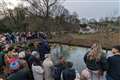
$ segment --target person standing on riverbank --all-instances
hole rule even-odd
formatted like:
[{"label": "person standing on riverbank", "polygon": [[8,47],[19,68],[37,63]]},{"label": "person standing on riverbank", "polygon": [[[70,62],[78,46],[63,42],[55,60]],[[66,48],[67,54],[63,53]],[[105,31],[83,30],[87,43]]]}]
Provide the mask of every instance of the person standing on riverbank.
[{"label": "person standing on riverbank", "polygon": [[55,80],[61,80],[61,74],[62,72],[65,68],[65,64],[66,62],[64,57],[62,55],[59,59],[58,63],[53,66],[52,69],[52,75],[54,79]]},{"label": "person standing on riverbank", "polygon": [[43,61],[45,60],[45,55],[48,54],[49,54],[50,50],[49,44],[46,36],[44,34],[43,36],[42,34],[41,39],[42,37],[41,42],[39,46],[40,59]]},{"label": "person standing on riverbank", "polygon": [[32,66],[32,69],[34,80],[43,80],[43,76],[44,72],[41,62],[37,59],[34,59]]},{"label": "person standing on riverbank", "polygon": [[45,80],[54,80],[51,73],[51,68],[53,67],[53,63],[51,59],[51,55],[49,53],[48,55],[47,53],[46,58],[43,62],[44,75]]},{"label": "person standing on riverbank", "polygon": [[107,80],[120,80],[120,45],[116,45],[118,46],[114,46],[112,49],[113,56],[108,58],[108,62],[109,68],[107,70],[107,77],[106,75]]},{"label": "person standing on riverbank", "polygon": [[[83,76],[87,78],[87,80],[104,80],[105,79],[104,74],[104,69],[103,65],[106,66],[103,64],[107,62],[105,54],[102,52],[102,49],[100,44],[95,44],[91,47],[93,48],[88,52],[87,53],[84,57],[84,60],[87,67],[87,69],[83,70],[81,74],[84,74],[80,76]],[[88,76],[85,75],[88,74]]]},{"label": "person standing on riverbank", "polygon": [[73,67],[73,63],[68,61],[67,63],[66,61],[66,69],[62,71],[62,80],[75,80],[76,78],[76,71]]}]

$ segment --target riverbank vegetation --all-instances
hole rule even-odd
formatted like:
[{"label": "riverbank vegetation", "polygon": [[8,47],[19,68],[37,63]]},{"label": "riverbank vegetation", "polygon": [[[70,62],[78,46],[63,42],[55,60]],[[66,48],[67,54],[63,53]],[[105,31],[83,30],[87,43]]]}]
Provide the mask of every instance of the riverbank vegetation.
[{"label": "riverbank vegetation", "polygon": [[79,30],[81,27],[84,28],[89,25],[91,27],[96,29],[100,31],[105,31],[105,29],[108,30],[115,31],[119,31],[120,21],[120,17],[108,17],[102,18],[98,20],[94,19],[95,18],[87,19],[85,18],[79,19],[80,15],[79,17],[78,14],[76,12],[70,13],[68,9],[67,9],[61,4],[65,1],[63,0],[28,0],[24,0],[30,5],[25,7],[23,6],[25,5],[21,4],[17,7],[13,9],[9,9],[7,6],[7,2],[6,4],[4,0],[2,0],[0,4],[0,13],[2,18],[0,20],[0,27],[1,32],[18,31],[35,31],[52,32],[59,32],[63,31],[72,32],[79,32]]},{"label": "riverbank vegetation", "polygon": [[[7,2],[6,4],[4,0],[2,0],[0,4],[1,5],[0,8],[0,32],[21,32],[26,31],[24,32],[33,31],[40,31],[45,32],[47,33],[49,38],[53,40],[67,42],[75,44],[82,44],[86,45],[90,44],[96,40],[99,40],[104,46],[105,47],[107,46],[109,49],[113,44],[117,44],[120,43],[120,38],[119,40],[120,32],[120,16],[116,17],[107,17],[97,20],[93,18],[89,19],[83,18],[81,20],[76,12],[70,13],[71,12],[62,5],[62,2],[63,4],[64,0],[25,0],[29,6],[25,6],[22,4],[21,4],[17,7],[13,9],[9,9],[7,6]],[[87,26],[89,26],[96,31],[94,32],[96,33],[90,33],[84,34],[79,32],[81,28],[85,30]]]}]

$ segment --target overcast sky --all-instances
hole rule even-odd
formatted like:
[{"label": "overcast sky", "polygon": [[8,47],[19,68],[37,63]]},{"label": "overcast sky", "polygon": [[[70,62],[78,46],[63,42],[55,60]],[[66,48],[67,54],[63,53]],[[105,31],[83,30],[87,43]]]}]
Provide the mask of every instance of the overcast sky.
[{"label": "overcast sky", "polygon": [[[119,15],[120,17],[120,0],[67,0],[62,4],[71,12],[77,12],[80,18],[84,17],[89,18],[94,18],[98,19],[102,17],[106,17],[106,16],[108,17],[117,16]],[[10,2],[14,3],[14,6],[18,6],[17,5],[19,2],[19,0],[6,0],[7,2],[11,1]],[[13,6],[8,6],[12,8],[13,8]]]},{"label": "overcast sky", "polygon": [[81,17],[92,18],[99,18],[108,16],[109,17],[116,16],[120,15],[120,0],[66,0],[66,2],[64,4],[66,8],[67,8],[72,12],[76,11],[79,15],[80,19]]}]

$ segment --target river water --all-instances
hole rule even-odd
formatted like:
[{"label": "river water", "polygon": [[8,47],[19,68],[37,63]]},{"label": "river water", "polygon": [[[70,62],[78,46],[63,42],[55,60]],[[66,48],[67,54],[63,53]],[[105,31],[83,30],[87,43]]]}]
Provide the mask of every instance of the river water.
[{"label": "river water", "polygon": [[[56,45],[52,46],[52,48],[51,52],[54,56],[54,62],[58,60],[56,59],[60,56],[64,56],[67,61],[69,61],[73,62],[74,66],[73,67],[79,72],[81,72],[84,68],[85,70],[86,66],[84,62],[84,56],[90,49],[89,48],[79,47],[70,46],[64,45]],[[107,55],[108,54],[107,56],[111,56],[111,54],[112,56],[111,51],[108,51]],[[105,53],[105,50],[104,51]]]}]

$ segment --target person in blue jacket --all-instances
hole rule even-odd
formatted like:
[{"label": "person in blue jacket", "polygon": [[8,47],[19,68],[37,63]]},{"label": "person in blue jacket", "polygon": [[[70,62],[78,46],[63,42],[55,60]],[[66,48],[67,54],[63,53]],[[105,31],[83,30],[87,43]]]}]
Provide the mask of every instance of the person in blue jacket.
[{"label": "person in blue jacket", "polygon": [[49,44],[46,36],[41,36],[42,39],[40,45],[39,43],[39,48],[40,58],[43,62],[45,58],[45,54],[49,54],[50,48],[49,49]]}]

